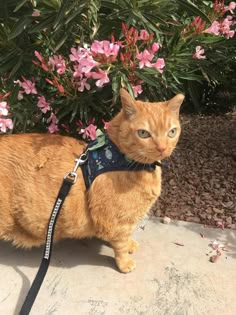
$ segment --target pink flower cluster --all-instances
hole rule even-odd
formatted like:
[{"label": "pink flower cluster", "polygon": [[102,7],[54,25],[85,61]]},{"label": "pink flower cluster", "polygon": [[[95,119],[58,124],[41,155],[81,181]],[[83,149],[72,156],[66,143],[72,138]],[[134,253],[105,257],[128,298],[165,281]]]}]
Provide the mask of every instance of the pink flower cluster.
[{"label": "pink flower cluster", "polygon": [[[158,58],[155,63],[151,63],[154,57],[154,53],[159,50],[159,45],[156,43],[154,43],[150,52],[146,48],[143,52],[139,53],[136,54],[136,57],[139,61],[139,68],[141,69],[144,67],[151,68],[151,67],[156,69],[158,72],[163,73],[163,69],[165,66],[165,62],[163,58]],[[154,48],[155,46],[155,50]]]},{"label": "pink flower cluster", "polygon": [[98,41],[96,40],[92,43],[91,48],[91,50],[92,54],[96,57],[99,55],[101,55],[101,57],[105,56],[105,60],[113,55],[115,59],[116,58],[120,49],[120,44],[118,43],[112,43],[107,40],[102,41]]},{"label": "pink flower cluster", "polygon": [[25,79],[25,78],[26,77],[22,76],[23,81],[18,80],[14,81],[14,83],[19,85],[24,90],[20,90],[18,93],[18,100],[19,100],[23,99],[23,95],[24,93],[28,95],[31,94],[36,94],[38,93],[36,88],[35,85],[35,81],[33,77],[32,81],[30,80]]},{"label": "pink flower cluster", "polygon": [[[142,92],[142,86],[143,82],[133,75],[136,69],[153,68],[157,70],[157,72],[162,73],[165,66],[165,62],[163,58],[157,58],[157,53],[160,47],[159,43],[153,41],[154,34],[150,34],[145,30],[138,31],[133,26],[129,29],[123,22],[122,26],[123,30],[123,36],[120,41],[115,41],[113,34],[110,41],[106,40],[100,41],[96,40],[89,46],[82,47],[80,46],[71,48],[71,52],[69,56],[70,61],[67,62],[61,55],[55,55],[47,59],[42,56],[39,52],[35,51],[35,55],[40,62],[34,60],[33,63],[40,67],[46,72],[52,75],[52,79],[46,78],[47,82],[57,88],[61,95],[65,95],[70,94],[74,95],[76,91],[83,92],[91,89],[93,84],[97,87],[102,88],[105,84],[109,83],[112,73],[116,67],[123,68],[128,71],[131,75],[130,85],[132,86],[135,97]],[[70,90],[75,89],[75,91]]]},{"label": "pink flower cluster", "polygon": [[228,15],[225,19],[219,22],[220,21],[214,21],[209,28],[207,28],[204,32],[204,33],[208,33],[216,35],[222,35],[226,36],[227,39],[232,38],[235,34],[235,30],[233,30],[230,28],[236,24],[236,23],[231,15]]},{"label": "pink flower cluster", "polygon": [[96,80],[95,85],[98,87],[102,87],[110,81],[109,76],[109,69],[101,69],[102,65],[106,66],[116,61],[117,55],[120,48],[119,44],[114,44],[108,41],[99,41],[95,40],[92,44],[90,48],[84,48],[80,47],[76,48],[71,48],[70,60],[73,62],[73,66],[74,70],[73,76],[77,85],[78,91],[83,92],[84,89],[91,90],[91,85],[86,81],[90,78]]},{"label": "pink flower cluster", "polygon": [[[145,30],[138,30],[133,27],[129,28],[123,23],[122,25],[123,35],[119,41],[115,41],[114,35],[111,35],[111,40],[106,40],[100,41],[96,40],[92,42],[91,46],[86,45],[71,48],[69,58],[65,58],[61,55],[53,55],[49,57],[44,57],[37,51],[33,52],[37,59],[32,62],[46,73],[45,81],[56,89],[56,90],[51,87],[49,89],[50,94],[54,93],[55,103],[58,97],[65,96],[74,99],[79,93],[84,91],[103,87],[109,83],[114,74],[118,71],[125,76],[128,72],[128,81],[133,90],[135,98],[142,93],[142,86],[144,81],[139,78],[140,69],[149,68],[156,70],[156,74],[162,74],[165,66],[165,62],[163,58],[158,58],[160,46],[154,39],[154,34],[150,34]],[[34,78],[29,80],[22,76],[22,79],[14,82],[20,86],[18,97],[19,100],[23,99],[25,95],[31,95],[34,102],[36,99],[38,109],[46,116],[46,120],[49,125],[47,130],[51,133],[57,132],[59,120],[56,115],[57,111],[53,110],[52,105],[45,97],[39,93],[36,87]],[[84,138],[89,138],[94,139],[97,126],[92,122],[85,127],[80,125],[80,132]],[[69,133],[69,127],[66,122],[60,126]],[[105,128],[108,124],[104,122]],[[35,13],[34,16],[39,16]]]},{"label": "pink flower cluster", "polygon": [[[162,74],[165,66],[165,62],[163,58],[157,58],[156,54],[160,48],[160,44],[154,41],[154,34],[150,34],[144,29],[139,31],[132,27],[129,30],[126,24],[122,23],[122,27],[124,36],[124,40],[122,42],[122,50],[123,50],[120,54],[120,60],[130,69],[129,80],[135,97],[142,93],[142,85],[144,81],[138,79],[134,72],[136,68],[142,69],[145,68],[154,68],[158,72]],[[142,50],[140,49],[142,46]]]},{"label": "pink flower cluster", "polygon": [[[145,67],[150,68],[155,68],[159,73],[163,73],[163,69],[165,65],[164,59],[155,57],[155,53],[159,51],[160,45],[155,42],[149,47],[140,52],[133,54],[125,48],[130,47],[131,35],[136,38],[132,40],[132,45],[135,45],[138,40],[146,41],[150,39],[149,33],[145,30],[141,30],[139,35],[137,31],[132,28],[132,33],[127,29],[126,29],[129,33],[125,40],[122,42],[115,42],[111,42],[106,40],[100,41],[95,40],[92,44],[90,48],[85,48],[81,47],[75,48],[71,48],[70,60],[73,62],[73,67],[74,71],[73,76],[76,81],[78,91],[83,92],[85,89],[90,90],[92,85],[86,80],[91,79],[96,80],[95,85],[102,88],[105,84],[111,82],[109,77],[111,64],[121,62],[126,66],[135,69],[137,66],[141,69]],[[142,93],[141,80],[136,84],[130,82],[135,96]],[[135,46],[135,50],[137,51],[139,47]]]},{"label": "pink flower cluster", "polygon": [[[214,19],[211,25],[206,29],[201,32],[204,33],[208,33],[213,34],[217,36],[220,35],[224,35],[227,39],[232,38],[235,34],[235,30],[231,29],[236,23],[233,19],[234,9],[235,11],[236,6],[236,2],[230,2],[229,6],[224,6],[224,1],[222,0],[215,0],[215,1],[212,14]],[[231,15],[228,15],[224,18],[221,17],[224,16],[226,12],[230,12]],[[215,15],[217,15],[217,20],[215,16]]]},{"label": "pink flower cluster", "polygon": [[[196,34],[207,33],[217,35],[215,36],[224,35],[228,39],[233,37],[235,34],[235,30],[231,29],[236,23],[233,19],[233,15],[227,15],[224,19],[220,18],[228,11],[233,14],[236,7],[236,2],[231,2],[226,8],[224,5],[224,1],[215,0],[213,11],[214,15],[217,14],[219,19],[213,21],[211,25],[206,30],[205,28],[206,22],[201,20],[203,19],[199,16],[192,21],[189,25],[182,33],[184,36],[187,32],[187,37],[185,35],[185,40],[190,37]],[[205,50],[200,46],[196,46],[196,50],[194,54],[193,53],[193,58],[198,59],[206,59]]]},{"label": "pink flower cluster", "polygon": [[56,70],[56,72],[60,75],[61,75],[65,72],[66,68],[66,63],[62,56],[61,55],[57,56],[58,55],[52,55],[54,56],[49,58],[49,62],[48,64],[53,68],[51,69]]},{"label": "pink flower cluster", "polygon": [[[37,101],[37,106],[41,111],[44,115],[45,114],[49,111],[51,111],[50,117],[47,119],[47,123],[49,123],[48,130],[51,134],[52,133],[59,131],[58,126],[58,121],[59,121],[55,114],[53,112],[51,107],[49,103],[44,96],[37,96],[38,102]],[[35,80],[33,77],[32,81],[26,79],[22,76],[23,81],[18,80],[13,82],[19,85],[19,86],[24,89],[18,92],[18,100],[22,99],[24,93],[28,95],[30,94],[37,95],[38,93],[35,84]]]},{"label": "pink flower cluster", "polygon": [[[183,36],[185,41],[190,38],[198,34],[206,33],[213,34],[217,36],[222,35],[226,37],[227,39],[232,38],[235,34],[235,29],[232,28],[236,23],[233,18],[234,11],[236,7],[236,2],[230,2],[229,6],[224,6],[224,0],[215,0],[213,8],[209,14],[209,17],[212,22],[210,26],[206,29],[206,22],[199,16],[193,19],[190,23],[181,33]],[[229,13],[233,15],[227,15],[224,19],[223,17],[226,12],[231,12]]]},{"label": "pink flower cluster", "polygon": [[0,132],[5,133],[6,133],[7,129],[13,129],[13,124],[12,119],[11,119],[6,116],[9,116],[9,106],[6,101],[7,97],[11,94],[10,93],[6,93],[5,95],[0,94]]},{"label": "pink flower cluster", "polygon": [[229,10],[231,14],[234,14],[234,10],[236,7],[236,2],[230,2],[228,6],[225,6],[224,4],[224,0],[215,0],[213,7],[213,12],[215,12],[219,15],[224,15],[226,11],[227,13]]}]

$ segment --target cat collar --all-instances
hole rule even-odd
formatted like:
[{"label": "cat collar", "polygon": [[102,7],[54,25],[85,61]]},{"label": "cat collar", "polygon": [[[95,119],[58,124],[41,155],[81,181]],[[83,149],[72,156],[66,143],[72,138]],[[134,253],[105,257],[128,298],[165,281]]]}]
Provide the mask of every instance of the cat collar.
[{"label": "cat collar", "polygon": [[125,155],[121,153],[117,146],[109,139],[108,135],[101,134],[103,135],[98,136],[97,139],[90,143],[85,150],[87,157],[86,163],[84,163],[81,167],[86,187],[86,189],[89,189],[92,183],[97,176],[102,174],[102,173],[114,171],[142,171],[144,170],[152,172],[154,171],[157,165],[161,167],[161,163],[157,162],[150,164],[143,164],[130,159]]}]

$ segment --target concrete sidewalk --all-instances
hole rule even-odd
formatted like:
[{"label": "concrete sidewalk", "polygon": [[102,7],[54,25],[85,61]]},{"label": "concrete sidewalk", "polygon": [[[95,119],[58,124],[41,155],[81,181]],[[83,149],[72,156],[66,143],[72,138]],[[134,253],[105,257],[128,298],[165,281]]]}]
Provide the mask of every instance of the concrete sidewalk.
[{"label": "concrete sidewalk", "polygon": [[[52,261],[45,279],[32,310],[31,314],[38,315],[129,315],[236,315],[236,231],[205,228],[201,225],[177,221],[165,226],[157,219],[147,221],[144,230],[138,226],[134,236],[140,243],[140,250],[134,254],[137,264],[137,269],[132,273],[124,275],[118,272],[115,266],[112,249],[100,241],[96,240],[75,241],[70,240],[59,243],[54,247]],[[42,248],[28,251],[13,248],[10,244],[0,242],[0,315],[17,315],[32,281],[37,271],[42,255]],[[216,239],[227,247],[228,251],[223,252],[216,263],[209,262],[209,257],[215,253],[208,244]],[[200,237],[200,233],[204,234],[205,238]],[[184,246],[175,245],[181,242]]]}]

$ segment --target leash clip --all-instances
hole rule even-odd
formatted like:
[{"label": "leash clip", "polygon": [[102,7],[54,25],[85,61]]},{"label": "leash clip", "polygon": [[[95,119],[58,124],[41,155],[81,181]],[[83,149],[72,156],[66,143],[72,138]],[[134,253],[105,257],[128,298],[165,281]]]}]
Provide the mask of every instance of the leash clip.
[{"label": "leash clip", "polygon": [[86,152],[84,153],[83,153],[78,157],[80,158],[76,158],[75,161],[76,163],[73,170],[65,175],[64,179],[67,179],[73,182],[71,183],[74,184],[77,180],[77,172],[78,168],[86,162],[88,157],[87,156]]}]

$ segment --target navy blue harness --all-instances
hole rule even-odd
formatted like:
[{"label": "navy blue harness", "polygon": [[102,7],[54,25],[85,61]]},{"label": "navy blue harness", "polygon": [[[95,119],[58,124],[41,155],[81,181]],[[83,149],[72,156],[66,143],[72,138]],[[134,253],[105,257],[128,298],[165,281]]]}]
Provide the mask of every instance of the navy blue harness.
[{"label": "navy blue harness", "polygon": [[87,146],[85,151],[87,155],[87,161],[81,167],[85,183],[87,189],[89,189],[92,183],[97,176],[103,173],[113,171],[142,171],[144,170],[152,172],[154,171],[157,165],[161,167],[161,163],[157,162],[150,164],[144,164],[131,160],[120,151],[115,144],[111,141],[106,134],[101,141],[101,139],[95,140]]}]

